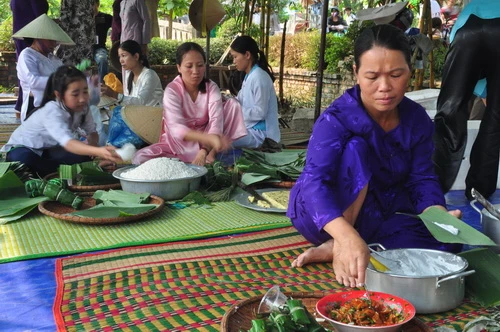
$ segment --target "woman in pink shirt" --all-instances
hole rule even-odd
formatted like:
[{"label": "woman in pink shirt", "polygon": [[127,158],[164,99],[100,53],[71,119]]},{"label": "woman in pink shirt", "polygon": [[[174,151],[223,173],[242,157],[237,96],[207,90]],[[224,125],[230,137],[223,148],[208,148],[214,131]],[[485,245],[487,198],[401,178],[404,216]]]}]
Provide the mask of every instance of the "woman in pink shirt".
[{"label": "woman in pink shirt", "polygon": [[223,102],[219,87],[212,81],[205,78],[206,56],[200,45],[188,41],[177,48],[176,61],[179,74],[164,90],[162,128],[159,142],[138,151],[134,157],[133,162],[139,164],[156,157],[174,157],[186,162],[201,165],[214,162],[216,152],[228,149],[232,141],[247,135],[240,104],[236,99],[230,99]]}]

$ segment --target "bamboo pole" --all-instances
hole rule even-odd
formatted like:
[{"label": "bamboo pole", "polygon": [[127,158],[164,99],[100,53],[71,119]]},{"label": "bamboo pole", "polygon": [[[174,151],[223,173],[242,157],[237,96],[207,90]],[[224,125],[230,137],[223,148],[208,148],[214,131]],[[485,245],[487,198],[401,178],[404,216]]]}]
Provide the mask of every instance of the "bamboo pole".
[{"label": "bamboo pole", "polygon": [[315,104],[314,121],[319,117],[321,109],[321,105],[323,82],[323,72],[325,64],[324,57],[326,45],[326,34],[328,11],[328,3],[329,2],[325,1],[323,7],[321,21],[320,51],[320,55],[317,75],[316,92]]},{"label": "bamboo pole", "polygon": [[284,69],[285,50],[286,36],[287,24],[288,20],[285,20],[284,23],[282,36],[281,43],[280,59],[279,76],[279,96],[280,104],[283,105],[284,103],[283,79]]}]

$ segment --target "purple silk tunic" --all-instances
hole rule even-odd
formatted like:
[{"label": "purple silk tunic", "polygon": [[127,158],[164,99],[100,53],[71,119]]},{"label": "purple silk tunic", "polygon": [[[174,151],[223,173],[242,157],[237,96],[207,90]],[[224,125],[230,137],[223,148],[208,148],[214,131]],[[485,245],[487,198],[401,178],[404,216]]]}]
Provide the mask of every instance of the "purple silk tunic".
[{"label": "purple silk tunic", "polygon": [[445,200],[436,176],[431,158],[433,150],[432,134],[434,129],[433,124],[423,107],[405,97],[398,106],[400,118],[399,125],[387,133],[370,117],[361,104],[359,85],[347,91],[330,105],[315,123],[308,148],[305,168],[291,192],[287,215],[300,233],[313,244],[318,245],[332,238],[322,229],[327,223],[340,216],[354,201],[362,189],[368,184],[368,192],[354,227],[367,243],[381,243],[387,248],[425,248],[459,252],[462,245],[441,243],[434,239],[421,220],[396,213],[401,212],[417,214],[432,205],[445,205]]}]

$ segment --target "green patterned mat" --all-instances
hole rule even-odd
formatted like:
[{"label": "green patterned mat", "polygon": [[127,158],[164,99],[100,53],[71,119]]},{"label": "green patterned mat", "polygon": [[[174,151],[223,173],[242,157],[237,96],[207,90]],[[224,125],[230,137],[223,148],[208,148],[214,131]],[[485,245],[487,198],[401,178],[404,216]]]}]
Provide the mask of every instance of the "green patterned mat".
[{"label": "green patterned mat", "polygon": [[165,207],[162,212],[143,220],[137,222],[115,225],[88,225],[71,223],[46,216],[36,211],[17,221],[4,225],[0,225],[0,263],[28,259],[77,253],[111,248],[203,238],[291,226],[290,221],[285,215],[259,212],[242,207],[233,202],[219,203],[211,209],[189,207],[184,209],[176,210]]}]

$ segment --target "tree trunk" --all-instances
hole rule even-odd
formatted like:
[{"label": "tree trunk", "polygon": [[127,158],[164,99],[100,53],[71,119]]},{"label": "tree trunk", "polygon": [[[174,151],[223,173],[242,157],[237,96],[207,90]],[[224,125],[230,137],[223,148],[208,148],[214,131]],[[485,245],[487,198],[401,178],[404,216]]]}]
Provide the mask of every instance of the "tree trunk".
[{"label": "tree trunk", "polygon": [[173,39],[173,10],[170,10],[168,17],[168,34],[167,38],[169,39]]}]

